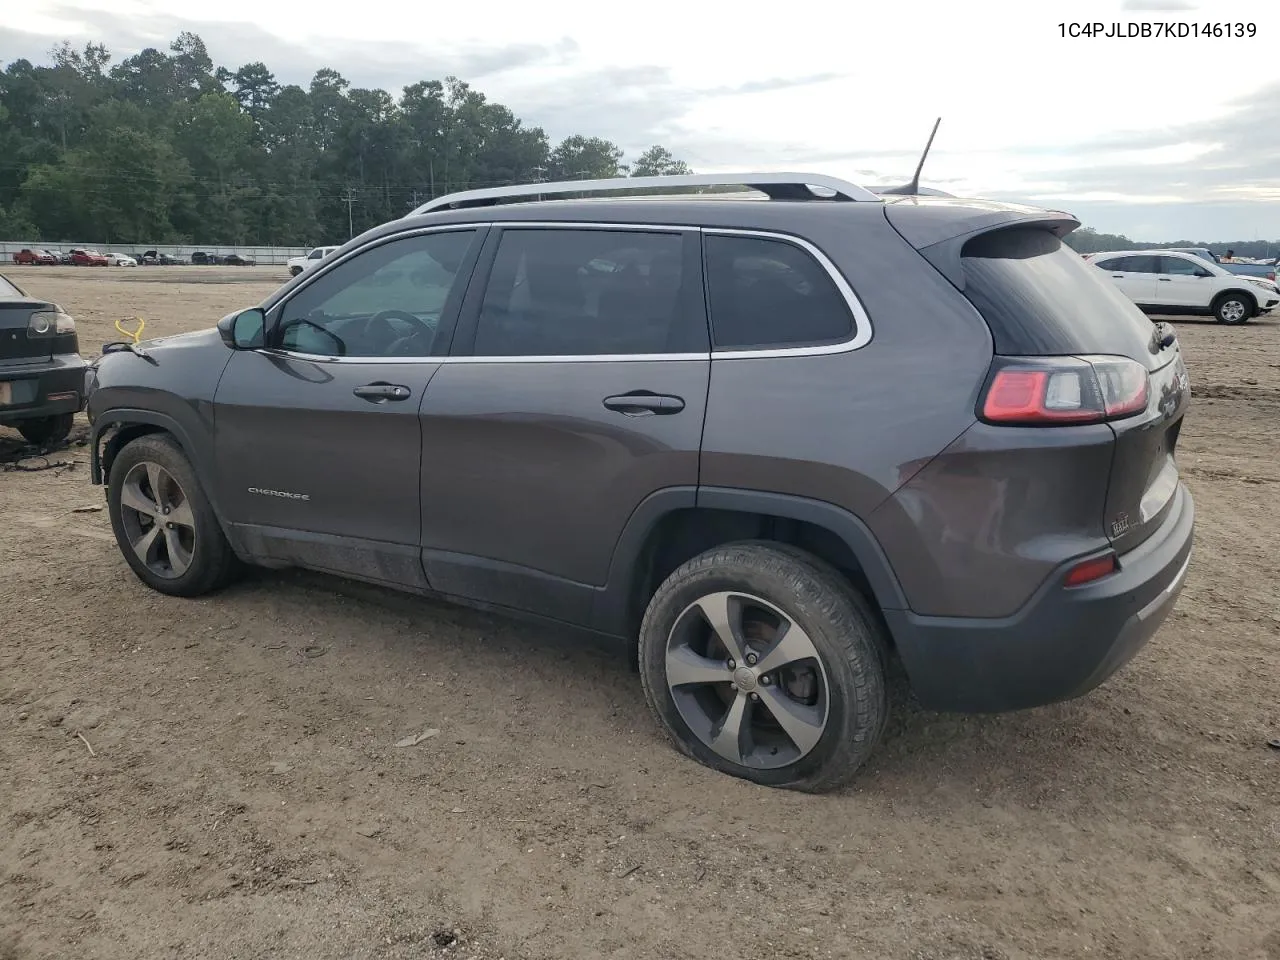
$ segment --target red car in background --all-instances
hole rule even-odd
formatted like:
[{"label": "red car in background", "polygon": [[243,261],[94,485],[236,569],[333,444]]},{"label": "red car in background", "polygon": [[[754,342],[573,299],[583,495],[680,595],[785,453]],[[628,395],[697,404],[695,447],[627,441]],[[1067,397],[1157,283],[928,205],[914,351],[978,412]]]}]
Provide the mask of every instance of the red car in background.
[{"label": "red car in background", "polygon": [[28,249],[24,248],[13,255],[13,263],[21,265],[57,265],[59,259],[47,250],[39,249]]},{"label": "red car in background", "polygon": [[103,255],[94,250],[74,249],[70,251],[72,265],[79,266],[108,266],[109,262]]}]

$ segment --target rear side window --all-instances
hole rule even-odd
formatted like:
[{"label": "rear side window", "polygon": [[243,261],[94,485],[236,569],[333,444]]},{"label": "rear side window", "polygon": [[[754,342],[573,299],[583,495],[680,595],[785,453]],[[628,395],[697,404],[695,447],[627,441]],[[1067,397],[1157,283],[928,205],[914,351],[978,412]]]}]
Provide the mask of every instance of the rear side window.
[{"label": "rear side window", "polygon": [[716,349],[748,349],[792,347],[842,341],[852,337],[854,322],[849,305],[825,269],[807,251],[790,242],[766,238],[709,234],[705,238],[706,271],[713,340]]},{"label": "rear side window", "polygon": [[[555,356],[667,354],[689,352],[700,346],[687,305],[683,234],[672,232],[558,228],[508,228],[502,234],[478,319],[474,356]],[[695,321],[702,327],[701,348],[705,350],[705,320]]]},{"label": "rear side window", "polygon": [[1116,354],[1141,360],[1149,355],[1150,322],[1112,280],[1077,256],[1053,233],[1038,228],[1012,228],[985,233],[967,243],[962,252],[966,295],[983,316],[991,330],[996,353],[1008,355],[1048,355],[1086,353]]},{"label": "rear side window", "polygon": [[1153,274],[1158,272],[1158,258],[1150,255],[1141,255],[1123,258],[1119,269],[1124,272],[1135,273],[1146,273]]},{"label": "rear side window", "polygon": [[1203,271],[1202,267],[1190,259],[1162,256],[1160,260],[1160,273],[1167,275],[1184,276],[1197,276]]}]

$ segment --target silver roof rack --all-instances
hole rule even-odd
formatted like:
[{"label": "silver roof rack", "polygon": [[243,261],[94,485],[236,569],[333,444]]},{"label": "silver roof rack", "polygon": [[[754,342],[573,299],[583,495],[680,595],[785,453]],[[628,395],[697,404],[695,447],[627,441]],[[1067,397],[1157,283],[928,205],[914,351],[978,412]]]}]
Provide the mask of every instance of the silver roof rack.
[{"label": "silver roof rack", "polygon": [[[882,201],[878,195],[858,185],[822,174],[761,172],[757,173],[701,174],[603,179],[523,184],[451,193],[420,205],[406,216],[414,216],[440,210],[492,205],[501,201],[590,192],[629,191],[709,186],[738,186],[754,188],[774,200]],[[815,192],[814,187],[830,192],[830,196]]]}]

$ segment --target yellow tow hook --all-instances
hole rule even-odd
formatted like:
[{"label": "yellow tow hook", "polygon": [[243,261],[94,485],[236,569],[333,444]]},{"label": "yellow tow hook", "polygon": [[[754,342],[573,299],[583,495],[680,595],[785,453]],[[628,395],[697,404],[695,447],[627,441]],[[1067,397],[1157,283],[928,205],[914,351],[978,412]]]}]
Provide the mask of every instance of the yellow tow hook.
[{"label": "yellow tow hook", "polygon": [[123,335],[130,338],[134,344],[138,344],[145,326],[145,320],[142,318],[135,317],[130,319],[136,320],[138,325],[135,331],[126,330],[122,325],[123,321],[119,320],[115,321],[115,329]]}]

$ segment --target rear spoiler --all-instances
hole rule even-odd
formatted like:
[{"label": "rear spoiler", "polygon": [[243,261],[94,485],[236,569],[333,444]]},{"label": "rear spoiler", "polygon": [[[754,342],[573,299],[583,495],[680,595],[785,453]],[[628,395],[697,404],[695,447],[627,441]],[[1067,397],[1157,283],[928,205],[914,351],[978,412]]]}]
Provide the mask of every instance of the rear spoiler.
[{"label": "rear spoiler", "polygon": [[1080,227],[1080,221],[1069,213],[1008,204],[965,199],[957,204],[945,201],[886,204],[885,217],[894,229],[962,293],[965,285],[961,255],[965,244],[976,237],[997,230],[1019,227],[1033,227],[1046,230],[1061,238]]}]

